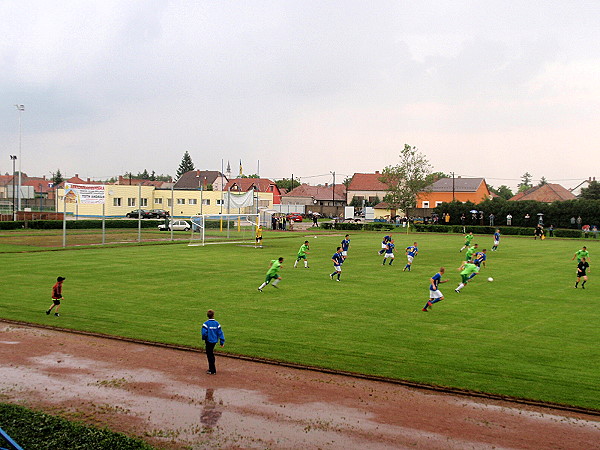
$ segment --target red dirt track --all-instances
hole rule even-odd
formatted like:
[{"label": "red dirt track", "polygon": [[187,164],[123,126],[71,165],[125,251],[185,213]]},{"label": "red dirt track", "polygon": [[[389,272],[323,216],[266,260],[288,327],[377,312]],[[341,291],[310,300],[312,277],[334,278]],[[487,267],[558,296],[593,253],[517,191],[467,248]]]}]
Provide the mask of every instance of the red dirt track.
[{"label": "red dirt track", "polygon": [[277,448],[384,449],[391,448],[466,449],[509,448],[600,449],[600,416],[463,396],[430,392],[389,383],[297,369],[217,356],[217,376],[207,375],[205,354],[0,322],[0,401],[22,405],[98,425],[140,437],[159,448]]}]

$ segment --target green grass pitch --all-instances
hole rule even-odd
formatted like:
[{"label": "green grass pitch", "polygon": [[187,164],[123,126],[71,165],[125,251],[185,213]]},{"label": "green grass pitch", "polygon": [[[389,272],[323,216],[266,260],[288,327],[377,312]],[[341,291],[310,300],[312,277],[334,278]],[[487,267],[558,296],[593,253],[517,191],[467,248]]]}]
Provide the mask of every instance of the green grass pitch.
[{"label": "green grass pitch", "polygon": [[[229,244],[189,247],[185,244],[135,246],[24,253],[3,253],[3,295],[0,304],[0,317],[171,343],[201,346],[200,327],[207,309],[213,308],[228,338],[224,351],[325,367],[600,409],[600,278],[595,279],[595,260],[600,261],[600,243],[589,241],[503,237],[498,252],[490,252],[492,236],[477,236],[474,242],[488,249],[488,265],[459,295],[453,291],[460,279],[457,269],[465,253],[457,252],[463,243],[462,235],[394,234],[398,257],[392,266],[382,266],[382,257],[377,255],[383,233],[351,232],[351,246],[340,283],[330,280],[332,254],[345,233],[314,235],[265,232],[264,249]],[[585,290],[573,289],[576,265],[570,257],[586,243],[591,253],[591,273]],[[443,265],[450,281],[440,286],[446,298],[427,313],[420,311],[428,297],[429,278]],[[46,316],[52,286],[58,274],[66,277],[61,317]],[[272,259],[286,257],[278,290],[267,285],[263,293],[257,292]],[[310,241],[309,269],[292,267],[297,250],[305,239]],[[402,272],[405,263],[404,248],[416,240],[420,250],[411,272]]]}]

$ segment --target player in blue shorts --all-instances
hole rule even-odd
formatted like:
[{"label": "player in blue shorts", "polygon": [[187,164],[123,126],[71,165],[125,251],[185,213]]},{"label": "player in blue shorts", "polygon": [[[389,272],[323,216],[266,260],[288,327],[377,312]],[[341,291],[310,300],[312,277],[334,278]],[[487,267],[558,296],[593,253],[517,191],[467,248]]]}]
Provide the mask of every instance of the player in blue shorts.
[{"label": "player in blue shorts", "polygon": [[415,257],[417,256],[418,252],[417,242],[414,242],[413,245],[406,248],[407,263],[404,268],[403,271],[407,271],[406,270],[410,271],[412,263]]},{"label": "player in blue shorts", "polygon": [[445,272],[445,268],[441,267],[439,271],[434,276],[430,278],[429,295],[429,299],[426,304],[421,310],[428,313],[428,308],[431,308],[433,304],[438,302],[444,299],[442,292],[438,288],[439,283],[444,283],[450,280],[442,280],[442,276]]},{"label": "player in blue shorts", "polygon": [[[473,258],[473,263],[480,269],[482,264],[485,268],[486,266],[486,261],[487,257],[486,253],[487,249],[483,249],[483,250],[476,252]],[[479,271],[473,273],[469,276],[469,280],[471,279],[479,273]]]}]

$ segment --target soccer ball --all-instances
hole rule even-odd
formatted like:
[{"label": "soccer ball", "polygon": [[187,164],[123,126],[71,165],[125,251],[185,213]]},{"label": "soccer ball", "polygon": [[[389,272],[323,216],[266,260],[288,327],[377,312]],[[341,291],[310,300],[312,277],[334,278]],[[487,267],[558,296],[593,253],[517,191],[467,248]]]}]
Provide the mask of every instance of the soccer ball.
[{"label": "soccer ball", "polygon": [[315,240],[317,237],[318,236],[314,236]]},{"label": "soccer ball", "polygon": [[490,276],[487,280],[489,281],[487,282],[492,282],[495,280],[491,277]]}]

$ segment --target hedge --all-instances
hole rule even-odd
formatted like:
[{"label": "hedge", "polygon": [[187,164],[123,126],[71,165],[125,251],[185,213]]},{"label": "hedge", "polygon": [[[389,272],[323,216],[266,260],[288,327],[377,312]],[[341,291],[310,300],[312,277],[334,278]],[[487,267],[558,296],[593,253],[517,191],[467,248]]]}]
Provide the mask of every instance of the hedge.
[{"label": "hedge", "polygon": [[[38,412],[30,410],[20,406],[0,403],[0,427],[18,444],[25,449],[35,449],[39,450],[54,449],[86,450],[90,449],[99,450],[149,450],[153,448],[141,440],[128,437],[123,434],[113,432],[107,429],[101,429]],[[0,440],[0,447],[4,445]]]},{"label": "hedge", "polygon": [[[12,221],[0,222],[0,230],[29,229],[63,229],[63,220],[29,220],[27,221]],[[102,229],[102,220],[81,219],[83,220],[67,220],[66,225],[67,229]],[[105,228],[138,228],[138,220],[105,220]],[[159,224],[165,224],[164,220],[145,219],[141,221],[141,228],[157,228]]]}]

